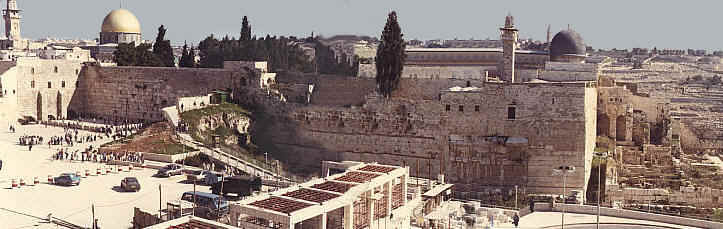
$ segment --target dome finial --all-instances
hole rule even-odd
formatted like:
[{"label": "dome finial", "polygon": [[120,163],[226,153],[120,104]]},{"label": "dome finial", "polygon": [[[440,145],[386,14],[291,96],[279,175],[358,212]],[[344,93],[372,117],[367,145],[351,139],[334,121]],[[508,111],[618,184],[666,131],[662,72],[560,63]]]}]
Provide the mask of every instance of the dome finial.
[{"label": "dome finial", "polygon": [[514,18],[509,11],[507,17],[506,15],[505,24],[505,28],[513,28],[514,26]]}]

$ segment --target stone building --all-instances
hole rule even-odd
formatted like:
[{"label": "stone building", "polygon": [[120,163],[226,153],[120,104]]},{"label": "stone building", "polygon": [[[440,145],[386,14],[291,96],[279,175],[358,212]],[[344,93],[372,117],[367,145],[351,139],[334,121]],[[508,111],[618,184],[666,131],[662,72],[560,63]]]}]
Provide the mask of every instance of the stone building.
[{"label": "stone building", "polygon": [[[512,15],[505,18],[505,25],[500,29],[502,48],[409,48],[405,51],[407,56],[401,78],[456,79],[513,82],[529,82],[535,80],[554,82],[596,81],[601,72],[600,67],[603,63],[585,63],[586,57],[586,47],[580,34],[572,30],[565,30],[558,33],[551,42],[550,51],[524,50],[518,50],[518,34]],[[358,76],[364,78],[376,78],[376,69],[374,63],[360,63]]]},{"label": "stone building", "polygon": [[7,39],[12,40],[21,40],[20,31],[20,21],[21,17],[19,7],[18,9],[16,0],[7,0],[7,8],[3,12],[4,19],[5,23],[5,35]]}]

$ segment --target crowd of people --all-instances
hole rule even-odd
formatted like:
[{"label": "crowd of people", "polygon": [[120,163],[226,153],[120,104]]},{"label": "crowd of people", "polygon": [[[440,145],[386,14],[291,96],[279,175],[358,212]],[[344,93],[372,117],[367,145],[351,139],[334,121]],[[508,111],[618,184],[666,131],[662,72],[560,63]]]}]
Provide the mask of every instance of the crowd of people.
[{"label": "crowd of people", "polygon": [[52,136],[48,142],[48,146],[55,145],[66,145],[72,147],[76,143],[81,143],[94,142],[103,139],[103,136],[99,134],[93,134],[83,135],[79,134],[77,130],[66,130],[65,135],[59,136]]},{"label": "crowd of people", "polygon": [[138,163],[144,163],[144,158],[142,153],[136,152],[99,152],[98,149],[93,149],[91,145],[90,147],[82,151],[80,150],[61,149],[55,154],[54,159],[57,160],[65,160],[86,162],[90,162],[107,163],[113,161],[120,161]]},{"label": "crowd of people", "polygon": [[24,135],[19,138],[19,144],[23,146],[29,145],[27,146],[41,144],[43,141],[43,137],[41,136],[32,136]]},{"label": "crowd of people", "polygon": [[177,132],[181,132],[184,133],[188,131],[188,124],[184,122],[179,122],[177,126],[176,125],[176,130]]}]

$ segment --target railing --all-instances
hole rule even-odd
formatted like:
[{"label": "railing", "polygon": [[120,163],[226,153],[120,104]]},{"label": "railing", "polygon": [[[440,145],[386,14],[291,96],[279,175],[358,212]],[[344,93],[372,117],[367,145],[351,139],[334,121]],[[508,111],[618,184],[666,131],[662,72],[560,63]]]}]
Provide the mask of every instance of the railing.
[{"label": "railing", "polygon": [[264,174],[261,176],[263,180],[281,180],[290,182],[294,182],[288,178],[272,172],[261,167],[253,164],[229,154],[219,150],[213,148],[207,147],[202,144],[188,139],[186,139],[191,137],[186,134],[182,134],[182,138],[184,138],[183,144],[191,143],[196,147],[200,148],[202,153],[206,154],[211,157],[231,167],[238,169],[247,173],[251,175],[259,175],[259,173]]},{"label": "railing", "polygon": [[717,222],[722,222],[723,224],[723,220],[719,219],[715,219],[711,217],[702,217],[685,214],[675,214],[675,212],[670,212],[654,210],[651,209],[649,210],[638,208],[631,206],[622,206],[622,209],[635,211],[642,212],[658,214],[664,215],[681,217],[694,219],[710,221]]}]

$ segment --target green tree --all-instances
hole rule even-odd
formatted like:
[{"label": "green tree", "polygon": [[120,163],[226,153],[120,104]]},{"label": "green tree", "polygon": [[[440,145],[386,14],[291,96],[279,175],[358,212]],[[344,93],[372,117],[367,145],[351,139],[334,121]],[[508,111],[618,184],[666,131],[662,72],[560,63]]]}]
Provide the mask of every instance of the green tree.
[{"label": "green tree", "polygon": [[121,43],[119,44],[118,44],[117,48],[114,52],[114,60],[117,64],[119,66],[135,66],[136,64],[136,48],[134,43]]},{"label": "green tree", "polygon": [[136,61],[135,66],[141,66],[154,67],[163,66],[163,64],[159,58],[151,51],[152,48],[150,44],[145,43],[139,45],[135,47]]},{"label": "green tree", "polygon": [[381,94],[386,97],[390,97],[391,93],[398,88],[403,68],[404,61],[406,57],[405,52],[406,45],[404,41],[402,32],[397,20],[397,15],[395,11],[392,11],[389,15],[385,26],[381,36],[381,41],[377,51],[377,59],[376,66],[377,70],[376,81]]},{"label": "green tree", "polygon": [[220,42],[212,35],[207,37],[207,38],[200,42],[198,47],[199,51],[200,58],[199,67],[204,68],[222,68],[223,66],[224,57],[220,46]]},{"label": "green tree", "polygon": [[190,51],[187,44],[184,44],[181,58],[179,62],[179,66],[182,67],[191,68],[195,67],[195,65],[194,58],[195,54],[192,47],[191,47]]},{"label": "green tree", "polygon": [[172,67],[175,66],[173,52],[169,40],[165,40],[165,34],[167,30],[165,28],[162,24],[158,29],[158,34],[155,42],[153,46],[153,54],[157,56],[160,61],[161,65],[158,66]]},{"label": "green tree", "polygon": [[242,20],[242,24],[241,33],[239,39],[241,41],[247,41],[251,40],[251,27],[249,24],[247,16],[244,16]]}]

